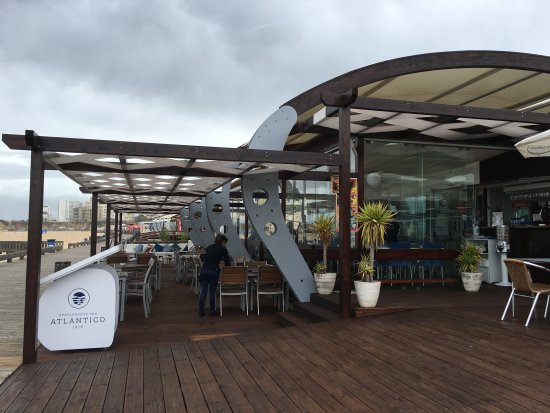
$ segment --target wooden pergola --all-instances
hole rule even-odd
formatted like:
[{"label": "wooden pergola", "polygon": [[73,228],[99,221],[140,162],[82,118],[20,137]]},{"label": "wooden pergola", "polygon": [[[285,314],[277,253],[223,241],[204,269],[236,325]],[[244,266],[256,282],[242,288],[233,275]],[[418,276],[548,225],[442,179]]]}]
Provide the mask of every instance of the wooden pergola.
[{"label": "wooden pergola", "polygon": [[[84,191],[92,193],[92,254],[97,234],[97,205],[100,200],[116,213],[115,224],[119,237],[122,212],[173,212],[229,180],[241,177],[244,172],[257,168],[272,167],[285,179],[325,179],[331,174],[310,170],[319,165],[337,167],[340,178],[339,192],[340,208],[339,224],[340,252],[340,317],[351,317],[350,220],[350,154],[353,138],[359,141],[372,140],[448,146],[465,146],[512,151],[515,141],[550,127],[550,57],[510,52],[467,51],[429,54],[397,59],[365,67],[338,77],[313,88],[287,102],[298,113],[298,121],[290,134],[284,151],[278,151],[97,140],[39,136],[31,129],[23,135],[3,134],[3,141],[10,149],[31,151],[28,262],[27,266],[23,360],[26,364],[36,360],[36,332],[44,175],[44,169],[57,169],[81,184]],[[164,189],[144,187],[140,189],[134,182],[132,174],[174,176]],[[104,188],[81,176],[82,172],[115,174],[124,185],[124,190],[113,187]],[[359,180],[359,203],[364,199],[364,165],[363,146],[359,144],[356,175]],[[181,182],[192,175],[208,183],[199,190],[182,189]],[[153,168],[145,164],[131,165],[127,160],[133,158],[145,160],[170,159],[175,160]],[[215,168],[204,168],[199,160],[245,164],[240,168],[231,168],[218,163]],[[52,153],[75,153],[84,158],[72,163]],[[117,158],[112,162],[97,162],[96,156]],[[419,120],[429,115],[431,124],[421,127]]]}]

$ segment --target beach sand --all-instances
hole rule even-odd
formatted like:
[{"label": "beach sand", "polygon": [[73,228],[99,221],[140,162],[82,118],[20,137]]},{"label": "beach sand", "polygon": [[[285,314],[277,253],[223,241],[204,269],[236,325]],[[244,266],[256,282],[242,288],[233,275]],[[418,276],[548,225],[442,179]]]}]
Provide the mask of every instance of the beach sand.
[{"label": "beach sand", "polygon": [[[44,233],[41,240],[46,241],[49,239],[54,239],[57,241],[64,241],[64,247],[67,248],[68,243],[82,242],[86,238],[90,237],[90,231],[48,231],[45,235]],[[0,241],[27,241],[27,231],[0,231]],[[103,236],[103,234],[98,234],[98,236]]]}]

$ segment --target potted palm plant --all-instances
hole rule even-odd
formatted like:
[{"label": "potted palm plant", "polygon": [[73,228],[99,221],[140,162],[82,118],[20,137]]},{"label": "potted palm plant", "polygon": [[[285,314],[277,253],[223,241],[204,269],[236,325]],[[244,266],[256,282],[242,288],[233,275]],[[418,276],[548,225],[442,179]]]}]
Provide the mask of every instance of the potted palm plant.
[{"label": "potted palm plant", "polygon": [[356,293],[360,307],[368,308],[376,306],[379,297],[380,287],[380,281],[374,282],[373,280],[373,276],[375,269],[373,263],[368,255],[362,253],[361,259],[358,263],[358,272],[357,274],[358,278],[355,282]]},{"label": "potted palm plant", "polygon": [[359,269],[360,279],[355,280],[355,289],[360,307],[373,307],[377,304],[381,283],[373,280],[374,268],[374,255],[376,250],[379,245],[383,244],[386,230],[395,217],[395,212],[389,209],[388,205],[379,201],[377,202],[368,202],[359,208],[357,219],[362,240],[363,247],[369,249],[369,256],[363,255],[359,264]]},{"label": "potted palm plant", "polygon": [[316,264],[313,270],[316,285],[318,293],[322,295],[328,295],[333,293],[336,278],[336,273],[331,273],[327,272],[327,250],[334,232],[334,218],[322,215],[313,222],[313,231],[320,241],[321,241],[323,249],[323,261]]},{"label": "potted palm plant", "polygon": [[481,249],[473,243],[466,243],[460,250],[457,259],[457,267],[462,279],[465,290],[469,292],[475,292],[479,291],[481,285],[483,274],[477,270],[482,260]]}]

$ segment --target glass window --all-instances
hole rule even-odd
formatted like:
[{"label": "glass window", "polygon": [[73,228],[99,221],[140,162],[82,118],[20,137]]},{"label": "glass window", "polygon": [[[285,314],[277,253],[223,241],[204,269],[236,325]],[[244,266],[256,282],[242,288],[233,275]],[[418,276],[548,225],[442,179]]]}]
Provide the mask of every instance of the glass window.
[{"label": "glass window", "polygon": [[474,197],[474,186],[478,178],[478,160],[492,155],[470,148],[418,145],[374,142],[365,144],[365,201],[381,200],[387,202],[397,213],[397,221],[400,227],[396,238],[400,241],[408,241],[419,246],[427,243],[454,248],[459,246],[463,237],[469,234],[476,216]]}]

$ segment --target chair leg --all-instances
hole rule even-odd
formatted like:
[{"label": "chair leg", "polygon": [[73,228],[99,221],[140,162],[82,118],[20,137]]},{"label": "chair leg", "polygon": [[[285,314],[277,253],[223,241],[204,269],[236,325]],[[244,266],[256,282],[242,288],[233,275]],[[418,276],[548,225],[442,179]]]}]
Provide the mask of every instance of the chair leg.
[{"label": "chair leg", "polygon": [[530,312],[527,320],[525,324],[525,327],[527,327],[530,321],[532,315],[535,309],[540,293],[537,293],[533,300],[533,304],[532,304]]},{"label": "chair leg", "polygon": [[257,285],[256,288],[257,288],[256,291],[257,301],[256,299],[257,308],[257,312],[258,316],[260,315],[260,311],[259,294],[259,285]]},{"label": "chair leg", "polygon": [[508,309],[513,299],[515,289],[512,289],[512,291],[508,300],[501,318],[501,321],[504,320],[505,317]]},{"label": "chair leg", "polygon": [[248,282],[246,285],[245,304],[246,302],[246,313],[248,317],[249,311],[248,294]]},{"label": "chair leg", "polygon": [[[513,295],[512,298],[512,318],[515,318],[515,295]],[[514,290],[515,292],[515,289]]]},{"label": "chair leg", "polygon": [[148,318],[148,314],[147,301],[146,292],[144,289],[143,293],[142,298],[143,296],[143,302],[144,308],[145,318]]},{"label": "chair leg", "polygon": [[547,296],[547,301],[545,309],[544,318],[548,317],[547,316],[548,309],[549,307],[550,299],[550,295]]}]

